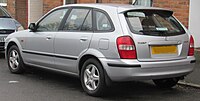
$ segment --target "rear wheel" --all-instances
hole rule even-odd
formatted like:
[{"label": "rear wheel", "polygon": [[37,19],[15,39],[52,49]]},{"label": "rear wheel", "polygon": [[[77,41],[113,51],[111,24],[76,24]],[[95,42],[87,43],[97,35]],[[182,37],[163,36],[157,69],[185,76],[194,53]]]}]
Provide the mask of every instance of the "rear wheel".
[{"label": "rear wheel", "polygon": [[87,60],[86,61],[83,65],[82,69],[81,70],[81,83],[83,88],[86,93],[92,96],[98,96],[102,95],[105,90],[106,85],[105,84],[105,79],[102,65],[95,59],[92,58]]},{"label": "rear wheel", "polygon": [[180,78],[166,78],[168,79],[163,79],[153,80],[153,81],[156,85],[157,86],[160,88],[171,88],[177,84]]},{"label": "rear wheel", "polygon": [[10,47],[7,54],[7,59],[9,70],[13,73],[19,74],[24,72],[25,68],[24,70],[24,64],[18,48],[18,47],[14,45]]}]

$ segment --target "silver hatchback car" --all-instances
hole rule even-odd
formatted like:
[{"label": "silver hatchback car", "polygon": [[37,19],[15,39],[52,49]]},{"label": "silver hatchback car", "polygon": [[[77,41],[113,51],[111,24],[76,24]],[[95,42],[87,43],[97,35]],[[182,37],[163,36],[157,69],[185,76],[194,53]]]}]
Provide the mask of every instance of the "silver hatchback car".
[{"label": "silver hatchback car", "polygon": [[175,86],[179,80],[193,71],[195,61],[194,54],[194,41],[192,36],[186,29],[173,15],[173,11],[159,8],[143,7],[130,5],[108,4],[72,4],[58,7],[52,10],[41,18],[38,22],[30,24],[29,29],[24,31],[16,32],[8,36],[6,40],[6,56],[9,68],[12,73],[20,73],[24,72],[26,65],[36,66],[47,69],[67,73],[79,77],[84,91],[93,96],[99,96],[106,90],[106,86],[113,82],[139,80],[153,80],[158,87],[167,88]]}]

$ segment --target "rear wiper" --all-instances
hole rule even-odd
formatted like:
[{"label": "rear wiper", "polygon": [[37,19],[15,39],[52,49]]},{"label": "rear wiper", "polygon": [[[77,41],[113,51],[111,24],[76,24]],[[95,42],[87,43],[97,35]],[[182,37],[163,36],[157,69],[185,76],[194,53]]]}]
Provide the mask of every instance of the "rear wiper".
[{"label": "rear wiper", "polygon": [[166,32],[168,31],[160,30],[141,30],[138,32]]},{"label": "rear wiper", "polygon": [[140,32],[167,32],[169,30],[167,28],[163,27],[156,27],[156,29],[150,30],[140,30]]},{"label": "rear wiper", "polygon": [[155,35],[162,36],[167,36],[167,31],[159,30],[141,30],[138,32],[145,32],[142,34],[151,35],[150,33],[155,33]]}]

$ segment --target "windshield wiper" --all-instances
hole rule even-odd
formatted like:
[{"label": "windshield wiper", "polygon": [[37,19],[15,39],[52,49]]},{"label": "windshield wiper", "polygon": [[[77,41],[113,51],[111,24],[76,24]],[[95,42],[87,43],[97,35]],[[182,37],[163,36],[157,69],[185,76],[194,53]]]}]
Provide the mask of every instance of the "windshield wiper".
[{"label": "windshield wiper", "polygon": [[167,32],[167,30],[141,30],[138,32]]},{"label": "windshield wiper", "polygon": [[149,33],[155,33],[155,35],[162,36],[167,36],[167,31],[161,30],[141,30],[138,32],[143,32],[143,34],[152,35]]}]

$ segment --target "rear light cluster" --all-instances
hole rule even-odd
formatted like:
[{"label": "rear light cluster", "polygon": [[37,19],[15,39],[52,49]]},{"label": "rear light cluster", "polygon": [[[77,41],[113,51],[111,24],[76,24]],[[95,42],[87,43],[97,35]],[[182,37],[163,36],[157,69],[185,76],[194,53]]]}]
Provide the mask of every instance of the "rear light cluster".
[{"label": "rear light cluster", "polygon": [[117,38],[117,46],[119,54],[121,59],[136,59],[137,57],[136,52],[136,48],[134,42],[131,37],[127,36],[124,36]]},{"label": "rear light cluster", "polygon": [[194,40],[192,34],[190,38],[190,42],[189,49],[188,56],[194,56]]}]

